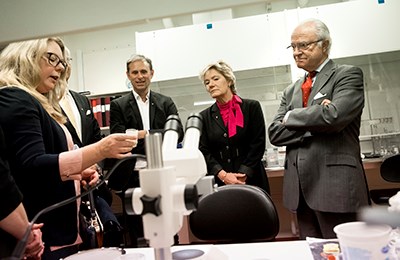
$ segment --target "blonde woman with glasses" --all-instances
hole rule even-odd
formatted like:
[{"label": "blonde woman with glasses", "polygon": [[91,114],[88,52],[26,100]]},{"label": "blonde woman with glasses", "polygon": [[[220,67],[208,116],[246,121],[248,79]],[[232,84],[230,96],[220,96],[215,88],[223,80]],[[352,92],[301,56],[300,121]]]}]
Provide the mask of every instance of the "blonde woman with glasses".
[{"label": "blonde woman with glasses", "polygon": [[[28,41],[12,43],[3,50],[0,56],[0,124],[2,125],[8,151],[8,159],[11,172],[24,197],[24,204],[29,219],[33,218],[40,210],[64,200],[75,196],[80,193],[80,184],[94,186],[97,182],[99,177],[97,171],[90,167],[104,158],[122,158],[128,156],[136,142],[136,138],[123,134],[110,135],[96,143],[75,150],[71,137],[64,125],[66,119],[61,112],[58,97],[62,97],[66,84],[66,72],[65,49],[63,41],[56,37]],[[42,230],[45,247],[42,259],[57,259],[64,258],[77,252],[81,239],[78,233],[78,203],[71,203],[40,216],[38,221],[44,224]]]}]

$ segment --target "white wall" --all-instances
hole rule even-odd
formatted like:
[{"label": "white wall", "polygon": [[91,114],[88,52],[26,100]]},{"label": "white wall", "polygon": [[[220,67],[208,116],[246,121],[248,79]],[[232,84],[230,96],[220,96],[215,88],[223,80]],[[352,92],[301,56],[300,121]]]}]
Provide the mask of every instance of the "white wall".
[{"label": "white wall", "polygon": [[[297,69],[291,56],[291,51],[284,48],[289,45],[291,32],[298,22],[307,18],[314,17],[323,20],[330,28],[333,41],[331,58],[355,56],[396,50],[400,49],[400,37],[397,26],[400,22],[400,16],[396,13],[400,8],[400,1],[394,0],[386,0],[383,5],[371,0],[366,1],[360,0],[309,8],[293,9],[266,15],[260,15],[211,23],[214,29],[206,30],[206,24],[178,27],[162,30],[155,30],[151,28],[161,28],[155,21],[148,24],[146,30],[141,26],[141,32],[137,32],[137,27],[131,26],[112,30],[93,33],[86,33],[76,36],[65,36],[65,40],[71,51],[75,49],[76,61],[81,63],[82,71],[74,74],[71,79],[72,87],[79,90],[89,90],[96,94],[118,92],[126,90],[125,62],[135,52],[147,55],[153,60],[155,69],[154,81],[182,78],[196,76],[203,66],[218,59],[223,59],[230,63],[235,70],[253,69],[288,64],[292,65],[292,77],[297,78],[302,72]],[[79,69],[79,64],[74,64],[75,68]]]},{"label": "white wall", "polygon": [[[165,80],[195,76],[203,66],[211,62],[221,59],[227,60],[235,70],[244,70],[288,64],[292,64],[293,78],[297,78],[301,72],[294,65],[291,51],[286,49],[290,42],[290,34],[300,21],[309,18],[318,18],[325,22],[330,29],[333,40],[331,58],[355,56],[396,50],[400,49],[400,35],[397,28],[400,23],[399,15],[397,13],[400,8],[400,1],[391,0],[382,5],[372,1],[353,1],[302,9],[294,9],[281,12],[212,23],[213,29],[206,29],[206,24],[174,28],[140,33],[136,33],[137,51],[153,57],[155,67],[162,71],[156,76],[155,80]],[[172,61],[177,66],[171,66]]]},{"label": "white wall", "polygon": [[150,20],[182,14],[212,10],[227,8],[260,2],[265,2],[261,0],[204,0],[200,1],[172,0],[165,1],[155,0],[137,1],[139,0],[120,0],[116,1],[104,0],[68,0],[64,1],[44,0],[37,1],[27,0],[0,0],[0,10],[2,11],[0,17],[0,44],[8,43],[13,41],[43,37],[51,35],[55,35],[76,33],[98,29],[120,26],[124,24],[136,24],[145,23]]},{"label": "white wall", "polygon": [[[89,90],[95,94],[118,92],[127,90],[125,84],[125,63],[131,55],[136,52],[135,33],[139,30],[150,31],[161,26],[159,19],[140,25],[127,26],[111,29],[63,36],[64,41],[71,51],[72,59],[72,72],[69,84],[71,88],[80,91]],[[116,57],[113,53],[117,53]]]},{"label": "white wall", "polygon": [[[285,18],[284,13],[280,12],[266,15],[262,15],[216,22],[208,24],[200,24],[155,31],[140,33],[136,33],[137,51],[153,58],[154,66],[160,72],[155,74],[154,80],[159,81],[196,76],[205,65],[220,59],[227,61],[235,70],[242,70],[276,66],[287,64],[287,52],[283,47],[287,42],[284,30],[275,30],[285,23]],[[213,26],[208,30],[207,25]]]}]

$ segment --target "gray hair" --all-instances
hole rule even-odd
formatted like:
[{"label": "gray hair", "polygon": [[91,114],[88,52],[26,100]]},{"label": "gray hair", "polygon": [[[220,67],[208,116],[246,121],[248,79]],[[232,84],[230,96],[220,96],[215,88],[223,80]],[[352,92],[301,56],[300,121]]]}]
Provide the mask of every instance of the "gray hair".
[{"label": "gray hair", "polygon": [[[318,39],[323,40],[328,42],[327,51],[328,55],[330,53],[331,45],[332,45],[332,41],[329,30],[325,23],[324,23],[320,20],[313,18],[309,19],[308,19],[300,23],[298,27],[305,26],[309,26],[307,25],[311,24],[315,30],[316,36],[317,34]],[[318,43],[320,47],[322,46],[322,42],[320,42]]]},{"label": "gray hair", "polygon": [[67,63],[69,67],[71,65],[72,57],[71,53],[68,47],[65,46],[64,55],[65,60]]},{"label": "gray hair", "polygon": [[147,64],[152,72],[153,68],[153,67],[151,59],[146,57],[143,55],[136,54],[138,55],[134,55],[127,61],[126,66],[127,72],[129,72],[129,65],[134,62],[137,61],[141,61]]},{"label": "gray hair", "polygon": [[224,78],[232,83],[229,87],[234,94],[238,94],[237,93],[235,85],[236,83],[236,78],[231,67],[225,62],[223,61],[218,61],[215,63],[213,63],[206,66],[201,72],[199,76],[200,80],[204,83],[205,75],[209,70],[214,69],[223,75]]}]

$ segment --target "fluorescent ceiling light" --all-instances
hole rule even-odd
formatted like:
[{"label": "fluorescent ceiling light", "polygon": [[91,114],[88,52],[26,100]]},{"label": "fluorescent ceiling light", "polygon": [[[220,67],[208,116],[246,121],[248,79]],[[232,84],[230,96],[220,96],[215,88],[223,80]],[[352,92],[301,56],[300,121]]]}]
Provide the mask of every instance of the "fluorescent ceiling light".
[{"label": "fluorescent ceiling light", "polygon": [[205,101],[198,101],[193,103],[194,106],[209,105],[214,103],[216,101],[212,100],[209,100]]}]

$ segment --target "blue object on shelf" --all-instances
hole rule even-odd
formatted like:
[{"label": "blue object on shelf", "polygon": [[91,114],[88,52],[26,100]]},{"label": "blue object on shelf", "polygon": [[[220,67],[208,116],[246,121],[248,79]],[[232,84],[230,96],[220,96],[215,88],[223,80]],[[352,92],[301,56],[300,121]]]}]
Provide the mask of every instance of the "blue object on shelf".
[{"label": "blue object on shelf", "polygon": [[206,25],[207,29],[212,29],[212,23],[208,23],[210,24],[207,24],[207,27]]}]

